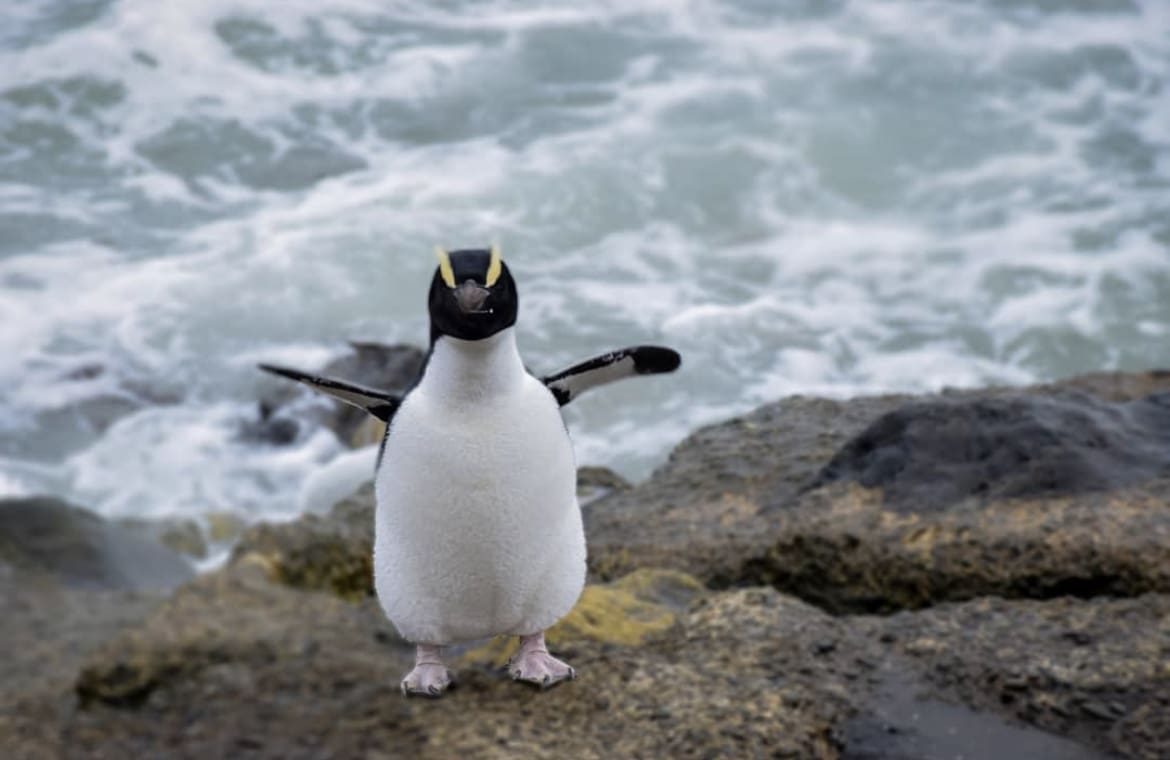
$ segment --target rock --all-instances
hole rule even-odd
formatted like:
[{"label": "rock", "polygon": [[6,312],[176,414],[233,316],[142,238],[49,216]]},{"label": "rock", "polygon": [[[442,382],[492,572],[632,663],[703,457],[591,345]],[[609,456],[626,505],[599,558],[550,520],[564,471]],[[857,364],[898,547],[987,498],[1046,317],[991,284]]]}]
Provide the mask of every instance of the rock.
[{"label": "rock", "polygon": [[77,674],[93,650],[122,631],[140,623],[163,602],[163,596],[153,593],[67,588],[49,577],[23,572],[0,572],[0,673],[0,746],[5,748],[5,757],[60,756],[62,752],[20,753],[11,750],[10,736],[4,733],[6,709],[11,702],[36,698],[52,699],[58,695],[71,693]]},{"label": "rock", "polygon": [[[1170,587],[1170,373],[1148,373],[1140,376],[1100,375],[1035,388],[950,392],[923,400],[887,397],[840,402],[795,398],[764,407],[746,417],[701,430],[679,446],[665,465],[640,487],[596,501],[587,511],[592,571],[603,580],[643,566],[671,567],[690,573],[712,586],[770,584],[834,611],[890,611],[991,594],[1031,598],[1108,595],[1129,596]],[[1147,390],[1156,392],[1140,399],[1126,395]],[[1082,391],[1096,389],[1111,395],[1101,398]]]},{"label": "rock", "polygon": [[836,612],[857,611],[887,612],[992,594],[1020,598],[1131,596],[1158,590],[1170,592],[1170,479],[1164,478],[1117,492],[1048,498],[962,501],[943,511],[928,503],[915,512],[887,508],[881,490],[840,483],[804,495],[796,506],[779,516],[774,543],[768,550],[745,561],[737,583],[767,582]]},{"label": "rock", "polygon": [[1170,596],[1155,594],[1133,599],[1023,601],[988,598],[865,622],[872,635],[884,636],[914,669],[920,670],[936,692],[956,697],[973,709],[993,711],[1106,751],[1112,756],[1155,758],[1170,757]]},{"label": "rock", "polygon": [[101,518],[93,513],[50,497],[29,497],[0,500],[0,561],[20,569],[52,576],[70,587],[139,590],[172,588],[193,576],[193,570],[180,555]]},{"label": "rock", "polygon": [[373,594],[372,559],[374,519],[374,492],[372,483],[368,483],[352,496],[335,505],[326,517],[310,514],[289,523],[256,525],[246,530],[233,552],[230,562],[234,564],[257,561],[267,568],[273,580],[297,588],[326,590],[348,599],[359,599]]},{"label": "rock", "polygon": [[870,488],[881,488],[885,504],[897,511],[921,513],[925,508],[944,511],[963,498],[978,497],[995,500],[1063,495],[1120,488],[1170,473],[1170,392],[1165,392],[1126,402],[1107,401],[1083,394],[1057,393],[1053,395],[930,400],[906,404],[882,416],[844,446],[820,472],[811,488],[838,481],[854,481]]},{"label": "rock", "polygon": [[214,544],[222,545],[234,542],[243,532],[248,525],[240,515],[229,512],[213,512],[205,515],[204,519],[206,526],[208,540]]},{"label": "rock", "polygon": [[631,484],[619,475],[609,468],[596,466],[585,466],[578,469],[577,476],[577,495],[579,503],[583,508],[595,501],[618,491],[624,491],[631,488]]},{"label": "rock", "polygon": [[[702,594],[705,589],[695,578],[676,571],[642,569],[609,584],[587,586],[571,612],[547,632],[546,640],[552,649],[584,640],[627,646],[641,646],[671,630],[677,623],[678,613],[686,610],[690,602]],[[515,641],[505,637],[498,637],[485,645],[465,654],[460,661],[465,664],[487,664],[503,668],[515,647]]]},{"label": "rock", "polygon": [[208,554],[208,546],[202,530],[195,520],[181,518],[125,518],[117,521],[118,524],[149,540],[162,545],[182,555],[195,559],[205,559]]},{"label": "rock", "polygon": [[[315,652],[323,638],[350,647],[354,638],[368,639],[374,651],[383,647],[378,642],[392,639],[380,611],[371,604],[361,606],[349,605],[328,594],[303,594],[269,582],[260,563],[248,561],[222,572],[203,576],[180,589],[157,613],[136,630],[128,631],[94,653],[78,677],[75,690],[84,704],[95,701],[116,705],[139,705],[161,686],[208,670],[216,677],[252,664],[281,662],[289,668]],[[404,662],[408,653],[402,648],[396,658]]]},{"label": "rock", "polygon": [[[257,419],[248,421],[241,426],[240,436],[248,440],[280,445],[294,441],[305,419],[312,419],[334,431],[340,440],[356,447],[380,439],[379,423],[363,411],[332,399],[326,400],[299,384],[283,380],[278,383],[274,381],[259,403]],[[382,390],[404,392],[414,381],[421,369],[425,354],[420,348],[407,345],[388,345],[370,342],[350,342],[351,353],[334,360],[315,372],[320,374]]]},{"label": "rock", "polygon": [[745,416],[698,430],[676,447],[665,464],[644,483],[593,502],[585,512],[591,569],[599,579],[611,579],[643,566],[671,567],[694,575],[711,584],[723,587],[739,576],[744,558],[764,552],[774,539],[777,518],[762,511],[767,504],[792,498],[811,481],[837,450],[875,418],[899,406],[906,397],[887,396],[845,402],[797,396],[762,407]]},{"label": "rock", "polygon": [[[397,685],[410,660],[410,650],[388,637],[371,600],[355,607],[326,594],[307,593],[272,585],[253,569],[241,565],[190,584],[139,629],[120,636],[92,655],[76,686],[84,707],[49,721],[78,754],[149,755],[177,749],[195,756],[247,753],[259,757],[364,756],[379,747],[410,756],[542,757],[718,756],[837,757],[834,727],[845,720],[853,700],[867,689],[858,652],[869,645],[831,617],[767,588],[697,596],[688,609],[677,606],[696,591],[694,582],[676,574],[643,573],[641,578],[611,586],[621,594],[654,594],[660,588],[672,599],[646,600],[673,621],[644,636],[609,635],[629,607],[595,608],[596,625],[564,626],[556,650],[579,668],[580,678],[546,693],[512,682],[494,665],[461,664],[457,688],[438,702],[401,699]],[[841,643],[834,653],[813,659],[814,641],[829,639]],[[18,717],[35,714],[34,705],[25,703],[13,711]]]}]

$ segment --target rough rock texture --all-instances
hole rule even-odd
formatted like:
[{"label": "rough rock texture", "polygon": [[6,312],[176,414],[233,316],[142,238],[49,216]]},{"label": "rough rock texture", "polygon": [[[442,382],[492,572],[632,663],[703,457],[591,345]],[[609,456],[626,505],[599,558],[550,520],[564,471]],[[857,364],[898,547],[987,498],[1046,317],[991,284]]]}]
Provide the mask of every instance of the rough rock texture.
[{"label": "rough rock texture", "polygon": [[919,511],[886,508],[881,490],[839,484],[810,493],[778,520],[773,546],[743,563],[738,583],[770,583],[834,611],[891,611],[992,594],[1011,597],[1046,598],[1067,595],[1090,597],[1102,595],[1129,596],[1170,588],[1170,479],[1160,479],[1122,491],[1061,497],[960,502],[943,511],[928,503]]},{"label": "rough rock texture", "polygon": [[[1041,747],[1061,758],[1162,757],[1170,735],[1165,718],[1170,692],[1170,596],[1134,600],[974,601],[888,617],[835,618],[770,588],[706,591],[678,572],[645,570],[606,586],[590,586],[581,603],[550,635],[554,652],[577,667],[580,678],[546,693],[510,681],[498,666],[515,642],[495,641],[452,658],[458,686],[438,702],[402,699],[396,684],[410,664],[410,648],[397,640],[372,599],[350,604],[330,594],[301,591],[270,582],[259,564],[244,563],[188,584],[147,619],[122,631],[86,657],[71,694],[57,681],[15,694],[0,706],[0,743],[20,758],[51,747],[73,756],[140,756],[180,750],[190,756],[315,757],[323,756],[654,757],[772,756],[801,758],[936,757],[931,748],[1001,746],[1009,758],[1013,747]],[[919,712],[939,719],[937,724],[919,725]],[[899,700],[915,714],[898,715]]]},{"label": "rough rock texture", "polygon": [[246,530],[232,554],[231,564],[257,561],[268,570],[272,579],[287,585],[307,589],[326,590],[348,599],[357,599],[370,596],[373,592],[372,552],[373,548],[374,498],[373,483],[368,483],[351,496],[335,505],[326,517],[309,514],[289,523],[256,525]]},{"label": "rough rock texture", "polygon": [[923,669],[930,684],[974,707],[1001,712],[1061,735],[1126,756],[1152,758],[1170,758],[1170,595],[1149,595],[1127,600],[1091,600],[1009,601],[991,598],[946,605],[915,613],[902,613],[880,621],[867,621],[870,629]]},{"label": "rough rock texture", "polygon": [[842,402],[795,398],[694,434],[649,482],[628,490],[603,479],[612,492],[585,507],[595,579],[572,612],[548,633],[553,652],[576,666],[581,678],[544,693],[510,681],[500,668],[515,642],[495,639],[451,650],[458,686],[438,702],[402,699],[397,686],[412,657],[368,594],[373,498],[368,488],[323,516],[249,530],[228,568],[187,583],[168,598],[66,588],[45,572],[57,559],[0,562],[0,746],[5,757],[229,756],[234,757],[619,757],[970,758],[1059,757],[1063,760],[1170,757],[1170,475],[1160,470],[1162,400],[1170,375],[1095,375],[1045,387],[964,392],[914,400],[890,397]]},{"label": "rough rock texture", "polygon": [[982,497],[995,500],[1075,494],[1119,488],[1170,473],[1170,391],[1127,402],[1106,401],[1084,394],[974,399],[945,399],[908,403],[882,416],[846,444],[821,471],[811,487],[847,480],[882,489],[885,504],[898,511],[944,510],[965,497]]},{"label": "rough rock texture", "polygon": [[906,397],[889,396],[845,402],[797,396],[759,408],[751,414],[696,431],[672,451],[667,462],[646,482],[592,503],[585,512],[591,567],[599,578],[614,578],[640,566],[673,567],[722,586],[738,576],[745,556],[764,551],[771,542],[775,517],[762,513],[765,505],[790,499],[809,483],[835,452],[876,417],[897,407]]},{"label": "rough rock texture", "polygon": [[[640,566],[665,566],[687,571],[716,586],[768,583],[836,611],[888,611],[989,594],[1022,597],[1129,595],[1170,590],[1170,469],[1170,413],[1166,392],[1170,375],[1152,373],[1122,381],[1118,375],[1074,379],[1061,386],[948,393],[922,402],[890,397],[839,402],[795,398],[762,408],[746,417],[699,431],[676,449],[669,462],[644,485],[593,503],[588,510],[592,569],[599,578],[611,578]],[[1124,393],[1150,390],[1153,395],[1135,400]],[[1106,391],[1112,401],[1079,390]]]},{"label": "rough rock texture", "polygon": [[171,589],[191,577],[194,571],[180,555],[115,524],[103,520],[91,512],[50,497],[28,497],[0,500],[0,564],[7,564],[23,570],[46,574],[74,587],[110,589]]},{"label": "rough rock texture", "polygon": [[[299,434],[301,422],[308,415],[335,432],[340,440],[355,446],[367,443],[374,434],[368,427],[369,415],[349,405],[319,396],[298,383],[272,379],[266,387],[270,388],[259,402],[257,419],[246,423],[241,430],[241,437],[278,445],[290,442]],[[352,352],[329,363],[323,368],[296,368],[382,390],[404,391],[413,383],[421,368],[425,354],[420,348],[408,345],[387,345],[369,342],[350,342]]]},{"label": "rough rock texture", "polygon": [[[77,755],[143,756],[181,746],[187,755],[281,757],[352,756],[599,757],[718,756],[837,757],[835,727],[849,714],[851,701],[864,691],[869,664],[838,620],[769,589],[728,592],[713,598],[699,595],[689,610],[631,640],[619,631],[611,640],[607,623],[624,624],[625,606],[594,614],[614,615],[582,628],[566,623],[554,650],[577,666],[580,678],[546,693],[509,680],[495,665],[459,663],[457,688],[438,702],[402,699],[396,685],[409,662],[410,650],[394,641],[368,604],[355,606],[325,594],[300,592],[268,583],[261,574],[242,566],[187,586],[139,630],[125,633],[94,654],[78,680],[79,706],[61,710],[49,724]],[[33,716],[46,719],[49,711],[35,702],[16,705],[8,728],[24,728]],[[694,590],[694,583],[668,574],[666,588]],[[645,580],[632,584],[644,593],[655,584]]]}]

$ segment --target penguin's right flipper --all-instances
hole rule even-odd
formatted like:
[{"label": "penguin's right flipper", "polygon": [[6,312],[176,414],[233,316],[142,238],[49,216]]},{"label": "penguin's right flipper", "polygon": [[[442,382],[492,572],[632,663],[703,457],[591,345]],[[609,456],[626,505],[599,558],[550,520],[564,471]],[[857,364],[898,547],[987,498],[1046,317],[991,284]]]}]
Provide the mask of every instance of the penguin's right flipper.
[{"label": "penguin's right flipper", "polygon": [[317,376],[294,369],[266,364],[258,364],[259,368],[267,372],[303,383],[315,390],[362,409],[387,423],[393,416],[402,400],[401,396],[326,377]]}]

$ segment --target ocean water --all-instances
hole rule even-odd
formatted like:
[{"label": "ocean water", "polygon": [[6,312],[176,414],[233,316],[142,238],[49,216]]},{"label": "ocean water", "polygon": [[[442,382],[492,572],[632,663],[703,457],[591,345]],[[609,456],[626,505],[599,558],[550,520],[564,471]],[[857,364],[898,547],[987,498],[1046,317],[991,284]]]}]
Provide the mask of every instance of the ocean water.
[{"label": "ocean water", "polygon": [[567,409],[580,460],[642,477],[690,430],[790,393],[848,395],[1041,380],[1089,370],[1170,367],[1170,3],[1163,0],[617,0],[582,5],[534,0],[15,0],[0,8],[0,494],[54,492],[113,516],[199,515],[227,510],[251,519],[293,516],[305,480],[344,451],[329,432],[309,429],[286,448],[248,443],[238,435],[260,392],[276,383],[253,368],[262,359],[312,368],[343,352],[346,340],[425,341],[425,296],[436,243],[453,248],[499,242],[520,284],[520,345],[531,368],[548,371],[610,348],[649,341],[675,346],[686,358],[679,374],[607,387]]}]

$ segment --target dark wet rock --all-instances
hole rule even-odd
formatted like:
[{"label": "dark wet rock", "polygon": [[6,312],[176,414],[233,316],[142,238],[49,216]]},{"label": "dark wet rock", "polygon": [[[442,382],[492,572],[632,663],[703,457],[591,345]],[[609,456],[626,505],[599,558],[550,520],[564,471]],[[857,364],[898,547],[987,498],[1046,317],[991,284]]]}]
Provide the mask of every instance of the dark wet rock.
[{"label": "dark wet rock", "polygon": [[[284,380],[272,380],[258,405],[257,418],[243,423],[240,434],[245,439],[277,445],[285,444],[295,440],[305,419],[311,419],[333,430],[343,442],[354,445],[376,442],[381,430],[372,432],[364,429],[372,423],[369,415],[349,405],[315,394],[300,384]],[[404,393],[415,380],[421,369],[425,354],[418,347],[402,344],[388,345],[370,342],[350,342],[351,351],[320,368],[297,367],[300,369],[378,389]]]},{"label": "dark wet rock", "polygon": [[1127,402],[1106,401],[1085,394],[932,400],[910,403],[881,416],[845,445],[821,471],[811,487],[851,480],[869,488],[882,488],[885,504],[898,511],[922,512],[924,508],[944,511],[963,498],[1007,499],[1112,490],[1170,473],[1170,391]]},{"label": "dark wet rock", "polygon": [[[639,566],[671,567],[690,572],[713,586],[770,584],[834,611],[891,611],[990,594],[1034,598],[1107,595],[1128,596],[1170,588],[1170,446],[1170,374],[1147,373],[1139,376],[1099,375],[1037,388],[950,392],[923,400],[887,397],[840,402],[795,398],[764,407],[746,417],[699,431],[681,445],[647,483],[596,502],[587,510],[592,569],[599,578],[615,577]],[[1081,392],[1096,388],[1108,393],[1108,399]],[[1141,399],[1126,395],[1138,391],[1154,391]]]},{"label": "dark wet rock", "polygon": [[52,576],[70,587],[137,590],[173,588],[193,576],[193,570],[180,555],[86,510],[49,497],[29,497],[0,500],[0,562],[24,571]]},{"label": "dark wet rock", "polygon": [[[1149,595],[1133,599],[1023,601],[988,598],[865,622],[872,635],[883,636],[937,691],[958,699],[969,708],[996,713],[1102,750],[1113,756],[1163,758],[1170,756],[1170,595]],[[1020,756],[1017,749],[1000,757]]]},{"label": "dark wet rock", "polygon": [[966,760],[1003,760],[1007,758],[1058,758],[1062,760],[1104,760],[1115,756],[1048,731],[1016,723],[1003,716],[991,712],[976,710],[957,702],[936,697],[924,692],[922,682],[910,674],[906,663],[890,661],[884,664],[876,695],[857,715],[845,722],[841,730],[844,760],[934,760],[938,758],[962,758]]}]

